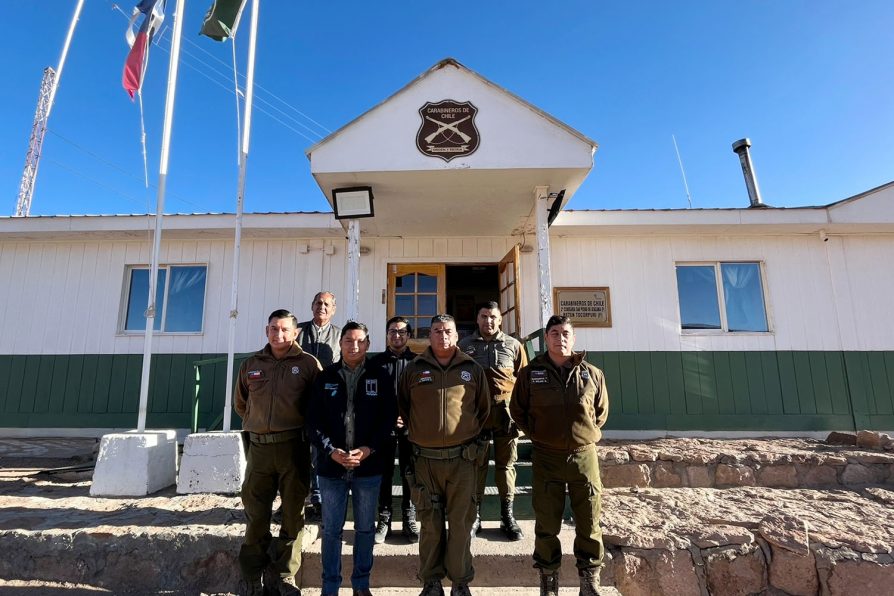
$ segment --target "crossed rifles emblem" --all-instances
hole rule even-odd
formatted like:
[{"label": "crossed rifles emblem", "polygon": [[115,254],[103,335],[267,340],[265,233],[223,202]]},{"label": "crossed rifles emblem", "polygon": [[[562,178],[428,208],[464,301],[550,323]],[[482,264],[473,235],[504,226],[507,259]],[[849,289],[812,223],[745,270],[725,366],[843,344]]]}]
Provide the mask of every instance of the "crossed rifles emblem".
[{"label": "crossed rifles emblem", "polygon": [[[469,155],[478,148],[480,140],[478,130],[475,124],[475,117],[478,110],[471,102],[459,102],[452,100],[443,100],[439,102],[428,102],[418,110],[422,121],[416,139],[417,148],[425,155],[436,157],[449,161],[454,158]],[[442,115],[456,117],[456,119],[441,118]]]}]

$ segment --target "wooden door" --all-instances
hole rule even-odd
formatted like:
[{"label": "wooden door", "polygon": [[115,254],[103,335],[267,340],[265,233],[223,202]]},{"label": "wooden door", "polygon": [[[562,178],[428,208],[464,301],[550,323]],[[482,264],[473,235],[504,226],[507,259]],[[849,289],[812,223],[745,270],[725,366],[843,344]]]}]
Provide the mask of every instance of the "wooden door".
[{"label": "wooden door", "polygon": [[499,301],[501,313],[503,318],[502,325],[502,331],[517,338],[521,335],[520,320],[520,258],[519,245],[515,244],[499,263]]},{"label": "wooden door", "polygon": [[408,319],[413,330],[408,344],[414,352],[421,353],[429,344],[430,321],[433,316],[446,312],[446,270],[444,264],[388,264],[388,318],[395,316],[402,316]]}]

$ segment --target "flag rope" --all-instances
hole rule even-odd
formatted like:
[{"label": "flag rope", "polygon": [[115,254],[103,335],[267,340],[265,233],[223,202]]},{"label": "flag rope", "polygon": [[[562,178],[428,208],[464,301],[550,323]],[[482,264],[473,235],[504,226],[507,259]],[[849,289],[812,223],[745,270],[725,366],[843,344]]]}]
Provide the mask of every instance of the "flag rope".
[{"label": "flag rope", "polygon": [[149,189],[148,168],[147,148],[146,141],[146,135],[144,119],[144,110],[141,89],[137,89],[137,94],[139,102],[141,137],[141,145],[144,170],[144,178],[145,188]]},{"label": "flag rope", "polygon": [[237,135],[237,167],[241,162],[241,153],[242,129],[240,109],[240,94],[238,80],[238,76],[236,52],[235,31],[230,39],[232,42],[231,46],[232,50],[232,63],[235,91],[234,91],[236,103]]}]

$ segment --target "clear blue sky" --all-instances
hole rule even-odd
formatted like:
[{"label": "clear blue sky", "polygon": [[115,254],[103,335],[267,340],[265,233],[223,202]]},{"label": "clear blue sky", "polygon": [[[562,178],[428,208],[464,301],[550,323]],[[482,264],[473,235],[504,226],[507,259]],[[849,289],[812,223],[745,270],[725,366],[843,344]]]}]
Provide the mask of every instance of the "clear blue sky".
[{"label": "clear blue sky", "polygon": [[[333,131],[370,108],[448,55],[599,142],[594,169],[569,206],[575,209],[684,208],[686,199],[671,136],[676,134],[695,207],[740,207],[749,204],[732,142],[747,135],[765,202],[778,206],[821,205],[894,180],[894,1],[878,0],[844,3],[835,1],[537,2],[527,0],[472,3],[262,1],[257,73],[259,103],[254,122],[246,191],[246,211],[330,210],[311,175],[304,151],[325,132],[294,109]],[[88,0],[78,25],[49,125],[31,214],[140,213],[154,210],[156,190],[143,188],[138,109],[121,87],[126,19],[108,0]],[[234,211],[237,156],[230,44],[218,44],[196,34],[211,0],[187,0],[182,61],[176,106],[166,212]],[[56,65],[76,0],[31,0],[6,11],[0,35],[0,55],[6,90],[0,97],[0,178],[5,199],[0,214],[13,213],[43,67]],[[167,31],[152,52],[144,92],[151,184],[156,185],[173,0],[168,1]],[[248,27],[237,38],[240,68],[244,72]],[[136,0],[118,3],[128,15]]]}]

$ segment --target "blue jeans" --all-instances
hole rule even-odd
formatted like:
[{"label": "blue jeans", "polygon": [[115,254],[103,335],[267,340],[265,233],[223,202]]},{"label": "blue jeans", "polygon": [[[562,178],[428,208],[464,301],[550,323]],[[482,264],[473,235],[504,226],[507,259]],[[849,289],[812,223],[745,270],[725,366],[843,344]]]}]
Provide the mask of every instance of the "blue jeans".
[{"label": "blue jeans", "polygon": [[322,571],[322,593],[337,593],[342,582],[341,570],[342,534],[346,519],[349,490],[351,494],[354,522],[353,569],[351,580],[353,590],[368,589],[370,573],[373,563],[373,550],[378,497],[381,475],[366,477],[334,478],[320,476],[319,481],[322,499],[325,504],[323,508]]}]

